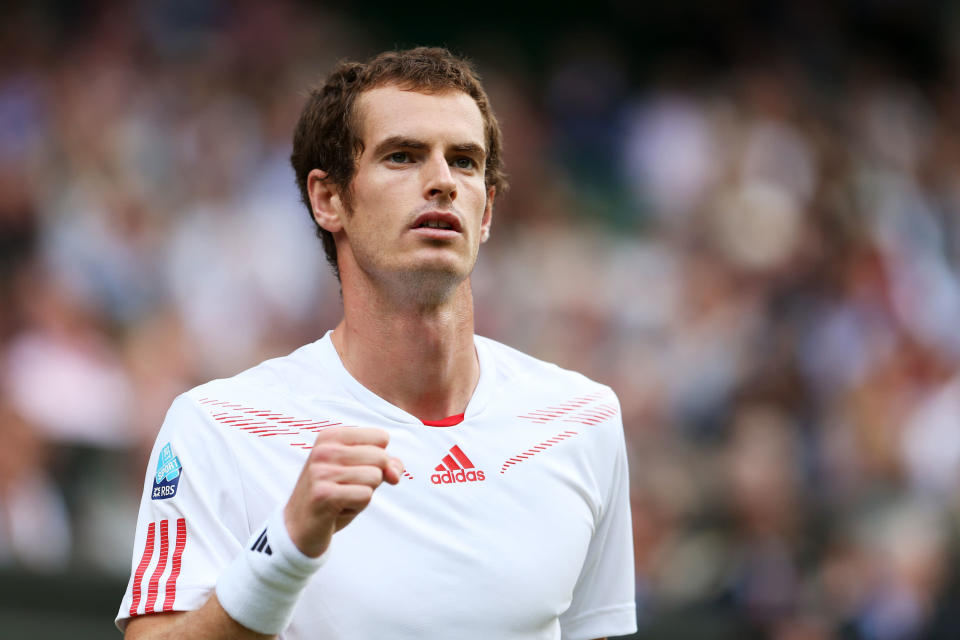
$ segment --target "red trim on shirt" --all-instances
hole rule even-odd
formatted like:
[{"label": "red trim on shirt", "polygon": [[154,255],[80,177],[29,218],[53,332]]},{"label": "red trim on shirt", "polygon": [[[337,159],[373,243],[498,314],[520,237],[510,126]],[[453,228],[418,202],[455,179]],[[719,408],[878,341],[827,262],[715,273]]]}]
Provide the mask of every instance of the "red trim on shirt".
[{"label": "red trim on shirt", "polygon": [[172,611],[176,595],[176,585],[181,569],[182,555],[186,544],[187,534],[185,518],[178,518],[177,523],[176,543],[172,563],[172,569],[166,585],[166,590],[164,604],[162,610],[165,612]]},{"label": "red trim on shirt", "polygon": [[440,420],[433,421],[429,420],[421,420],[422,423],[427,426],[438,427],[448,427],[460,424],[464,419],[464,412],[459,414],[453,415]]},{"label": "red trim on shirt", "polygon": [[130,616],[134,616],[138,615],[138,608],[140,603],[142,591],[142,581],[144,574],[152,559],[154,548],[154,541],[156,522],[151,522],[148,526],[146,541],[141,561],[135,573],[132,594],[132,602],[129,612]]},{"label": "red trim on shirt", "polygon": [[159,582],[166,569],[168,559],[169,543],[169,520],[162,520],[160,523],[160,554],[158,559],[158,563],[149,582],[145,609],[145,613],[156,612],[155,605],[159,590]]}]

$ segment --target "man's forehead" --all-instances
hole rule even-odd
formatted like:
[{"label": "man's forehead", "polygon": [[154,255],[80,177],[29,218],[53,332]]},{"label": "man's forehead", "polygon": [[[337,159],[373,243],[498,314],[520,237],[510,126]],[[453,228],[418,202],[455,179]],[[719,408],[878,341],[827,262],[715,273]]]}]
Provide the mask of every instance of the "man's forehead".
[{"label": "man's forehead", "polygon": [[486,148],[483,117],[474,99],[468,93],[455,89],[432,92],[404,89],[395,85],[388,85],[367,90],[358,96],[356,105],[358,132],[366,145],[375,144],[380,140],[397,136],[434,136],[438,135],[457,137],[456,143],[474,143]]}]

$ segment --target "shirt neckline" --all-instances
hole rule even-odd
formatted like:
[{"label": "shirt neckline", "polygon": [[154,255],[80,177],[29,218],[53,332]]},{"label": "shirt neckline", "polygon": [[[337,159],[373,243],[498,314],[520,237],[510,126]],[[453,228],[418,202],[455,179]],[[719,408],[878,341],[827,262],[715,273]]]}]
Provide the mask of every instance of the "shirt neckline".
[{"label": "shirt neckline", "polygon": [[[367,388],[354,378],[345,367],[332,341],[332,330],[328,330],[326,334],[315,343],[320,350],[322,360],[329,363],[331,371],[349,393],[365,407],[376,412],[393,421],[427,427],[421,419],[394,405]],[[463,420],[455,424],[443,425],[452,427],[467,421],[481,412],[487,405],[493,373],[493,363],[492,358],[485,344],[474,335],[474,344],[478,359],[480,371],[479,379],[463,415]],[[452,416],[443,422],[457,416]]]},{"label": "shirt neckline", "polygon": [[459,424],[464,420],[465,414],[461,413],[446,417],[440,420],[427,420],[421,419],[421,421],[425,426],[438,427],[451,427]]}]

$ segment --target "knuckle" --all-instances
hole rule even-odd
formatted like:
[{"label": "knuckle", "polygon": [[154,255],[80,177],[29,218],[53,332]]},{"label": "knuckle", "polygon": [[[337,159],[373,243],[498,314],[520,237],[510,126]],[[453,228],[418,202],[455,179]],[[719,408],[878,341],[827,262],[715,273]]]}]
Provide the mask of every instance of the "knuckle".
[{"label": "knuckle", "polygon": [[335,475],[336,471],[335,466],[321,461],[316,461],[310,465],[310,476],[315,481],[325,481]]},{"label": "knuckle", "polygon": [[365,436],[371,441],[371,443],[377,446],[385,446],[389,443],[390,435],[386,430],[378,427],[364,427]]},{"label": "knuckle", "polygon": [[311,452],[311,460],[315,462],[331,460],[336,459],[340,451],[340,445],[333,443],[328,443],[324,442],[315,446]]},{"label": "knuckle", "polygon": [[368,486],[362,486],[358,496],[358,500],[359,504],[366,506],[371,500],[373,496],[373,488]]},{"label": "knuckle", "polygon": [[339,512],[350,511],[354,511],[358,512],[362,510],[370,503],[374,490],[370,487],[362,485],[356,485],[348,489],[342,486],[330,500],[330,502]]},{"label": "knuckle", "polygon": [[339,439],[345,431],[345,427],[329,427],[320,430],[315,440],[315,443],[321,443]]},{"label": "knuckle", "polygon": [[335,483],[323,480],[315,482],[311,489],[311,493],[312,501],[316,504],[323,503],[334,499],[337,492],[337,487]]},{"label": "knuckle", "polygon": [[335,430],[334,428],[327,428],[319,431],[315,439],[315,446],[319,444],[323,443],[331,439],[332,435]]},{"label": "knuckle", "polygon": [[368,473],[370,482],[374,486],[378,485],[382,482],[383,478],[383,469],[376,466],[368,468],[370,469]]}]

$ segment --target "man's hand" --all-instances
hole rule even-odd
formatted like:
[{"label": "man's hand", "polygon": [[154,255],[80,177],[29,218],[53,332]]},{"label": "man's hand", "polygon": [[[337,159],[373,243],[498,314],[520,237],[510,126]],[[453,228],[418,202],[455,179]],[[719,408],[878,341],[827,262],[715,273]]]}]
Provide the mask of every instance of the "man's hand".
[{"label": "man's hand", "polygon": [[388,455],[386,451],[390,436],[383,429],[364,427],[340,427],[323,430],[318,436],[284,510],[285,525],[294,544],[307,556],[317,557],[327,549],[333,534],[346,526],[370,503],[374,490],[384,481],[397,485],[404,467],[401,461]]}]

